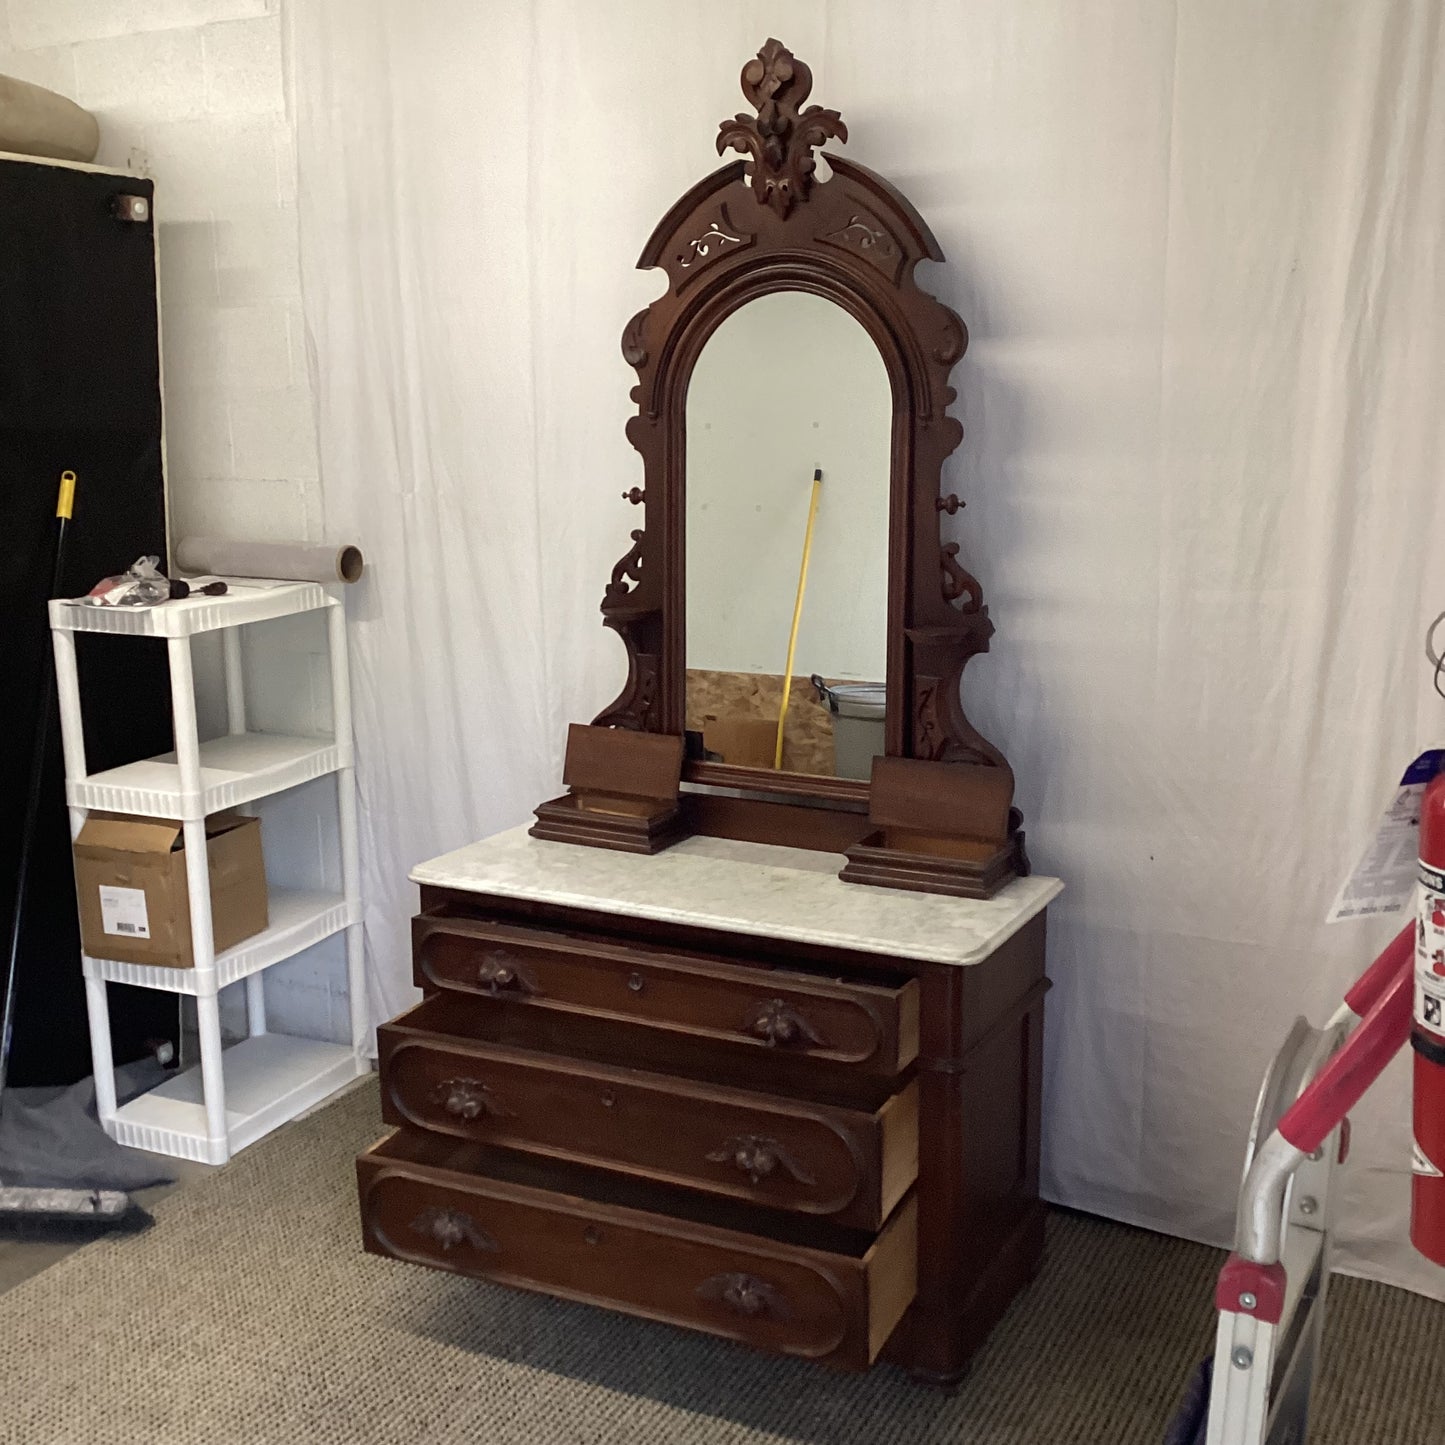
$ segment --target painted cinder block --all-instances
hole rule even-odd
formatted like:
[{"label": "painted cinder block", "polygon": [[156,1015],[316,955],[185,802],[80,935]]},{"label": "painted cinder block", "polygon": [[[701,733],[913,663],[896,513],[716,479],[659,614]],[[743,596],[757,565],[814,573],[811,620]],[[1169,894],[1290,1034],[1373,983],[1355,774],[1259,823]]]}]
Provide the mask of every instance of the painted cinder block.
[{"label": "painted cinder block", "polygon": [[[265,209],[294,205],[295,178],[290,163],[290,139],[283,116],[267,115],[224,116],[208,115],[183,122],[148,121],[141,132],[146,173],[156,178],[158,188],[157,215],[166,220],[221,219],[258,207]],[[284,189],[278,165],[284,157],[289,168]]]},{"label": "painted cinder block", "polygon": [[276,9],[276,0],[33,0],[21,5],[13,2],[8,6],[12,45],[25,49],[126,36],[133,34],[196,27],[216,22],[263,15]]},{"label": "painted cinder block", "polygon": [[234,459],[229,420],[228,396],[224,389],[177,384],[173,378],[168,378],[164,402],[168,478],[173,497],[177,488],[186,488],[192,479],[203,477],[227,477],[234,474]]},{"label": "painted cinder block", "polygon": [[350,1042],[344,938],[339,934],[266,971],[264,984],[269,1031],[344,1043]]},{"label": "painted cinder block", "polygon": [[287,388],[256,391],[246,395],[234,394],[229,401],[230,429],[234,447],[234,471],[238,477],[269,478],[285,477],[297,481],[314,482],[318,475],[317,442],[313,404],[309,388],[303,383],[294,383]]},{"label": "painted cinder block", "polygon": [[229,115],[285,112],[285,99],[279,15],[206,26],[200,33],[203,57],[205,101],[209,112]]},{"label": "painted cinder block", "polygon": [[163,192],[157,204],[157,242],[162,313],[178,305],[204,305],[218,301],[216,250],[216,224],[209,220],[170,220],[163,208],[170,195]]},{"label": "painted cinder block", "polygon": [[[320,535],[317,450],[300,299],[293,140],[288,120],[278,0],[13,0],[0,0],[0,70],[65,94],[99,115],[102,163],[151,175],[156,183],[171,532],[286,540]],[[245,630],[243,642],[250,726],[322,735],[332,727],[329,670],[322,620],[307,616]],[[335,779],[328,778],[259,803],[272,886],[341,889]],[[344,1042],[350,1036],[344,940],[338,936],[267,972],[264,984],[270,1029]],[[195,650],[199,703],[206,735],[225,730],[224,687],[217,639],[200,639]],[[243,986],[222,994],[223,1035],[233,1041],[247,1032]]]},{"label": "painted cinder block", "polygon": [[200,305],[175,305],[162,319],[167,377],[186,378],[192,385],[237,388],[243,391],[290,382],[291,354],[287,307],[277,303],[263,303],[252,306],[219,308]]},{"label": "painted cinder block", "polygon": [[226,305],[273,299],[291,300],[300,298],[299,248],[295,207],[254,207],[233,210],[228,214],[218,213],[215,225],[215,263],[219,297]]},{"label": "painted cinder block", "polygon": [[219,536],[249,540],[292,540],[308,538],[312,512],[307,493],[316,490],[286,479],[244,480],[228,477],[175,477],[169,491],[173,535]]},{"label": "painted cinder block", "polygon": [[11,48],[5,44],[4,31],[0,28],[0,74],[37,85],[71,99],[75,98],[76,82],[73,49],[64,46],[27,50]]},{"label": "painted cinder block", "polygon": [[203,73],[201,32],[194,30],[171,30],[121,36],[78,44],[73,50],[77,102],[97,115],[103,130],[109,116],[135,125],[188,119],[206,113],[206,87]]},{"label": "painted cinder block", "polygon": [[327,777],[257,802],[256,809],[263,820],[267,874],[273,886],[341,892],[342,882],[336,823],[337,792],[335,778]]}]

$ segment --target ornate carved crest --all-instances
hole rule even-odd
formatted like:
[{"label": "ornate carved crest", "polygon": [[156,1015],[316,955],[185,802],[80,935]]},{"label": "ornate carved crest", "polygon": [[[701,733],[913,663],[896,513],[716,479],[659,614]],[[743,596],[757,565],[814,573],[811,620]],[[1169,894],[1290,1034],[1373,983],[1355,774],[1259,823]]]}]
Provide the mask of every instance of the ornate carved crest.
[{"label": "ornate carved crest", "polygon": [[721,124],[716,146],[721,156],[729,147],[751,156],[748,174],[756,200],[786,218],[795,203],[808,197],[815,167],[813,149],[831,138],[847,141],[847,130],[838,112],[814,106],[798,110],[812,90],[812,70],[772,37],[742,70],[741,83],[744,95],[758,112],[756,118],[742,113]]}]

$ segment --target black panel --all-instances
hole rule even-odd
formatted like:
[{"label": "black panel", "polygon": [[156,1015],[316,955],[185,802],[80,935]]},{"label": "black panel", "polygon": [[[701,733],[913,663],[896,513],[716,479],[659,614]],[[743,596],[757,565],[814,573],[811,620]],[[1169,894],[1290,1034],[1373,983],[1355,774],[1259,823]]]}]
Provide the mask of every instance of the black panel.
[{"label": "black panel", "polygon": [[[74,469],[79,479],[63,581],[66,593],[83,593],[100,577],[123,570],[143,553],[165,554],[156,292],[152,224],[121,221],[111,211],[117,194],[151,196],[151,182],[70,170],[41,163],[3,162],[0,166],[0,613],[0,677],[5,678],[7,746],[0,748],[0,917],[9,925],[34,726],[41,701],[42,658],[50,643],[45,606],[53,548],[55,494],[61,470]],[[52,734],[23,935],[11,1083],[66,1083],[91,1072],[57,722]],[[89,768],[93,771],[167,750],[171,744],[164,644],[102,637],[78,638]],[[172,996],[111,987],[113,1040],[118,1063],[141,1054],[149,1037],[176,1037],[176,1003]]]}]

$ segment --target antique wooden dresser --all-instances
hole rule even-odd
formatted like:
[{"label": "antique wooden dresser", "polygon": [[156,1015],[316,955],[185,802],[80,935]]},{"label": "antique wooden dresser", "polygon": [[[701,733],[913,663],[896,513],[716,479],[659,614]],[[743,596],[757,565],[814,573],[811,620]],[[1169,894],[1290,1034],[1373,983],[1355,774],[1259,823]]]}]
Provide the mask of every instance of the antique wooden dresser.
[{"label": "antique wooden dresser", "polygon": [[1049,878],[1016,879],[988,901],[854,887],[837,879],[838,859],[822,853],[698,836],[652,858],[541,841],[519,829],[420,865],[421,909],[414,921],[414,972],[425,1001],[379,1031],[384,1118],[396,1129],[357,1161],[366,1248],[405,1261],[608,1306],[809,1359],[862,1368],[884,1353],[922,1378],[948,1384],[1041,1259],[1044,1217],[1037,1193],[1045,908],[1061,887]]},{"label": "antique wooden dresser", "polygon": [[[839,112],[808,104],[812,71],[772,39],[741,71],[748,112],[723,121],[715,143],[745,153],[687,190],[653,231],[638,265],[666,272],[667,290],[623,327],[622,355],[637,377],[628,432],[646,482],[621,492],[643,515],[603,591],[602,620],[623,642],[627,675],[615,700],[569,735],[561,796],[542,802],[535,823],[420,866],[413,967],[424,1001],[378,1032],[386,1137],[357,1163],[365,1243],[371,1251],[465,1275],[588,1301],[808,1359],[863,1368],[884,1354],[922,1379],[948,1385],[1041,1259],[1044,1221],[1038,1191],[1045,909],[1061,885],[1031,876],[1009,762],[964,714],[961,674],[995,631],[977,578],[963,566],[944,466],[963,436],[950,377],[968,342],[963,321],[914,276],[943,253],[921,217],[888,180],[830,150],[821,176],[814,148],[848,138]],[[862,680],[884,715],[846,748],[804,678],[824,697],[839,680]]]}]

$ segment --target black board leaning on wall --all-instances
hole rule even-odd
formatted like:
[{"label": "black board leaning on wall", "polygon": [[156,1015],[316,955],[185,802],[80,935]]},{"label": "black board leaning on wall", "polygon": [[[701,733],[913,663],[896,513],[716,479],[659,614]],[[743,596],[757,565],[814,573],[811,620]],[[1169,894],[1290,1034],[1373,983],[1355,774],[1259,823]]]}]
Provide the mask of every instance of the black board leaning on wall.
[{"label": "black board leaning on wall", "polygon": [[[10,922],[34,723],[43,698],[41,660],[50,643],[45,607],[57,480],[67,467],[80,477],[62,586],[73,596],[145,553],[166,554],[153,223],[120,220],[112,209],[118,194],[152,196],[151,182],[18,159],[0,160],[0,619],[0,675],[4,680],[6,746],[0,749],[0,918]],[[22,943],[10,1085],[69,1083],[91,1072],[58,726],[52,729]],[[169,750],[171,737],[164,643],[81,635],[78,642],[88,766],[94,771]],[[147,1038],[176,1038],[176,996],[113,986],[109,989],[115,1057],[118,1063],[144,1054]]]}]

